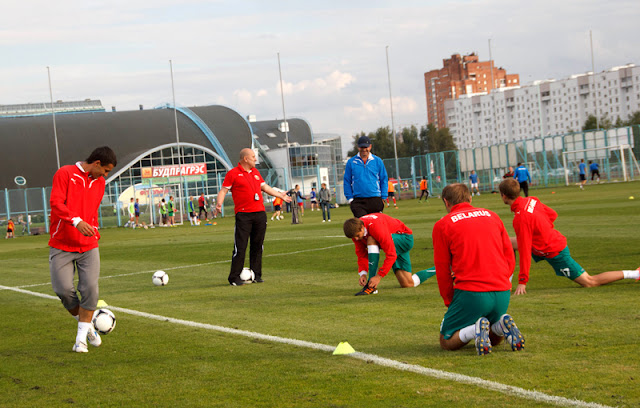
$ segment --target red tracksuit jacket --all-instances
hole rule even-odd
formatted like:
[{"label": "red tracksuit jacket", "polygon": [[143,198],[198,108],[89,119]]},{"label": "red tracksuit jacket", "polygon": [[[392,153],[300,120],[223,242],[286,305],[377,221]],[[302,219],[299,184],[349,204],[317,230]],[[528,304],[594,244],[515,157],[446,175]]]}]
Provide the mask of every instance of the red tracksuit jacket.
[{"label": "red tracksuit jacket", "polygon": [[[474,207],[467,203],[461,203],[452,207],[451,212],[434,224],[432,235],[434,250],[434,260],[439,289],[445,305],[449,306],[452,300],[455,289],[476,292],[505,291],[511,289],[511,283],[509,279],[515,265],[515,259],[511,243],[507,231],[497,214],[489,210]],[[452,271],[456,279],[451,276]]]},{"label": "red tracksuit jacket", "polygon": [[[73,165],[67,165],[60,168],[55,174],[53,180],[53,185],[50,198],[51,212],[51,222],[49,246],[68,252],[85,252],[97,247],[100,236],[98,232],[98,209],[103,197],[105,188],[105,181],[103,176],[96,180],[89,177],[89,173],[83,171],[79,163]],[[78,217],[93,226],[96,231],[96,235],[91,237],[84,236],[73,226],[73,220]]]},{"label": "red tracksuit jacket", "polygon": [[513,226],[516,233],[518,248],[520,255],[519,264],[520,268],[518,280],[520,284],[526,284],[529,279],[529,272],[531,264],[531,254],[547,258],[551,258],[557,256],[567,245],[566,239],[561,233],[554,229],[553,223],[557,217],[557,213],[552,209],[544,204],[536,197],[519,197],[511,204],[511,211],[514,212]]},{"label": "red tracksuit jacket", "polygon": [[380,248],[385,254],[385,259],[378,273],[382,277],[386,276],[397,259],[397,255],[391,234],[412,234],[412,230],[399,220],[382,213],[375,213],[366,215],[360,218],[364,222],[365,228],[365,236],[359,241],[353,240],[358,258],[358,263],[359,271],[368,271],[368,253],[366,239],[369,236],[373,237],[378,243]]}]

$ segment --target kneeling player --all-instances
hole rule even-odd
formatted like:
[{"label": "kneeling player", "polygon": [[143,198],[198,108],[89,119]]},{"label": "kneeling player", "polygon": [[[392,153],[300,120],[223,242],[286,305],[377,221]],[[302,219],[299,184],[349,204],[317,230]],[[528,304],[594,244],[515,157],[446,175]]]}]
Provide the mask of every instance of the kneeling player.
[{"label": "kneeling player", "polygon": [[[413,247],[413,238],[412,231],[401,221],[381,213],[375,213],[356,218],[347,219],[343,226],[345,235],[353,240],[358,258],[359,277],[359,284],[364,288],[355,295],[368,295],[377,292],[377,287],[380,281],[392,268],[402,288],[418,286],[436,273],[434,268],[423,270],[411,275],[412,270],[410,256],[410,251]],[[381,248],[385,254],[385,259],[378,273],[378,267]]]},{"label": "kneeling player", "polygon": [[439,289],[447,309],[442,322],[440,332],[440,346],[446,350],[456,350],[461,348],[474,338],[478,355],[490,354],[493,345],[499,344],[504,337],[514,351],[522,349],[524,345],[524,339],[507,310],[509,305],[511,284],[510,279],[515,263],[515,258],[506,229],[497,214],[488,210],[471,206],[471,193],[465,184],[452,184],[443,188],[441,196],[448,213],[434,225],[432,234],[435,264]]},{"label": "kneeling player", "polygon": [[590,275],[571,257],[566,238],[560,232],[555,229],[553,224],[557,217],[557,213],[552,209],[544,204],[536,197],[519,197],[520,185],[512,180],[505,180],[500,183],[499,188],[502,200],[514,213],[513,225],[516,235],[516,239],[512,239],[513,248],[518,250],[520,254],[519,265],[519,283],[514,294],[526,294],[526,285],[529,279],[529,272],[532,257],[535,262],[546,260],[554,269],[557,276],[564,276],[585,287],[594,287],[599,286],[623,279],[631,279],[638,280],[640,276],[640,269],[602,272],[596,275]]}]

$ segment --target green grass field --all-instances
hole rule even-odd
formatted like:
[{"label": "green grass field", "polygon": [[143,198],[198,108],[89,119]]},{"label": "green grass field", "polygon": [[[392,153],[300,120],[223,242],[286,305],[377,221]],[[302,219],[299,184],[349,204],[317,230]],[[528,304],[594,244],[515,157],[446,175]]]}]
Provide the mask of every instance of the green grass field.
[{"label": "green grass field", "polygon": [[[490,356],[477,357],[471,345],[458,352],[441,351],[438,342],[439,325],[445,311],[434,277],[418,288],[401,289],[392,274],[383,279],[378,296],[357,297],[356,257],[351,242],[342,235],[342,222],[352,214],[346,206],[332,211],[332,223],[322,223],[320,213],[307,210],[301,225],[270,221],[264,247],[264,283],[231,288],[226,281],[233,243],[233,217],[228,217],[211,226],[102,231],[100,297],[112,306],[171,318],[331,346],[346,341],[359,352],[415,366],[462,375],[561,398],[555,404],[582,406],[640,406],[640,313],[638,306],[640,283],[627,280],[587,290],[555,274],[545,262],[533,266],[527,295],[512,297],[510,311],[526,338],[526,350],[515,353],[500,344]],[[113,310],[118,318],[116,330],[103,338],[103,345],[83,355],[71,352],[77,325],[57,300],[0,288],[0,407],[131,406],[198,407],[337,407],[552,406],[554,402],[534,400],[536,394],[528,395],[507,387],[502,391],[458,381],[458,377],[431,376],[380,365],[374,357],[333,356],[331,352],[199,327]],[[573,186],[531,191],[560,214],[555,226],[567,237],[573,257],[590,273],[640,267],[640,182],[588,186],[584,192]],[[0,285],[53,296],[49,281],[47,235],[0,241]],[[415,245],[412,255],[414,271],[433,265],[431,227],[446,212],[440,200],[431,197],[427,204],[409,200],[399,201],[399,209],[388,208],[385,212],[404,221],[415,233]],[[512,215],[496,194],[474,197],[474,205],[496,210],[511,233]],[[171,282],[165,287],[153,287],[150,275],[159,268],[168,272]]]}]

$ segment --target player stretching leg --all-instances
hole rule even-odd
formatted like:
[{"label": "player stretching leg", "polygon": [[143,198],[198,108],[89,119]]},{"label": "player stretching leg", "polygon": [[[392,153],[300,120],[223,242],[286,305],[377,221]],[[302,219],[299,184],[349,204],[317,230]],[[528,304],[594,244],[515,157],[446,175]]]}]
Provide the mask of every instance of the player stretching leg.
[{"label": "player stretching leg", "polygon": [[[413,238],[412,231],[407,227],[401,221],[381,213],[367,214],[360,218],[352,218],[345,221],[343,228],[345,236],[353,240],[358,259],[359,283],[364,288],[355,295],[367,295],[377,293],[377,286],[381,280],[392,268],[398,281],[403,288],[418,286],[436,273],[433,267],[413,274],[410,257],[410,251],[413,246]],[[382,268],[378,269],[381,248],[385,253],[385,258]]]}]

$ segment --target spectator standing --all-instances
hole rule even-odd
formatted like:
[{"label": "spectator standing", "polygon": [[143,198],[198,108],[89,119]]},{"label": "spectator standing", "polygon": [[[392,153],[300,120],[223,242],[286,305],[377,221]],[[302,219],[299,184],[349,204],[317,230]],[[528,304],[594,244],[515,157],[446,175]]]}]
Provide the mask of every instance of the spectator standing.
[{"label": "spectator standing", "polygon": [[249,148],[241,149],[238,166],[230,170],[226,175],[221,189],[218,195],[216,209],[220,211],[227,192],[231,191],[233,200],[236,220],[235,225],[234,247],[228,280],[231,286],[242,286],[245,282],[240,279],[240,274],[244,266],[245,256],[247,245],[250,238],[250,267],[255,275],[254,282],[262,283],[262,260],[263,244],[266,232],[267,216],[262,197],[262,191],[274,197],[279,197],[285,201],[291,201],[291,198],[267,185],[255,166],[257,158],[254,151]]},{"label": "spectator standing", "polygon": [[520,190],[524,192],[525,197],[528,197],[528,187],[531,180],[530,174],[528,170],[522,163],[518,163],[516,170],[515,170],[513,178],[518,182],[520,186]]},{"label": "spectator standing", "polygon": [[[50,197],[51,211],[50,247],[49,260],[52,289],[60,299],[64,307],[78,322],[76,338],[72,351],[80,353],[88,352],[87,342],[96,347],[101,345],[102,340],[90,321],[97,304],[99,291],[98,284],[100,272],[100,257],[98,247],[100,236],[98,229],[98,213],[105,189],[105,179],[117,163],[115,153],[107,146],[96,148],[85,161],[80,161],[73,165],[63,166],[55,173]],[[78,276],[77,293],[74,284],[75,270]]]},{"label": "spectator standing", "polygon": [[321,183],[321,189],[319,192],[319,196],[320,204],[322,211],[323,218],[323,222],[331,222],[330,209],[331,196],[331,192],[327,188],[326,183]]},{"label": "spectator standing", "polygon": [[382,159],[376,156],[371,153],[371,140],[366,136],[361,136],[358,140],[357,144],[359,153],[347,161],[343,180],[344,186],[344,193],[350,205],[352,213],[358,218],[364,215],[384,211],[384,201],[387,197],[388,181],[387,173]]}]

